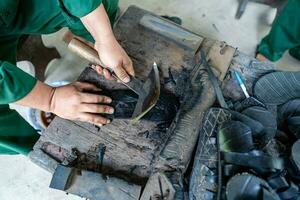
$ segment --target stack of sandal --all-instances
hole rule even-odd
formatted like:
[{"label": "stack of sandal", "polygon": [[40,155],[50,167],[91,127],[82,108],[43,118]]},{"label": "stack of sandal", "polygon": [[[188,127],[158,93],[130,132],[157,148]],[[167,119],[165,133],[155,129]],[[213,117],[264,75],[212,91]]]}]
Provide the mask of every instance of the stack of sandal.
[{"label": "stack of sandal", "polygon": [[222,199],[234,200],[241,199],[262,199],[266,200],[271,199],[300,199],[300,72],[276,72],[265,75],[256,82],[254,89],[254,95],[259,101],[263,102],[266,106],[252,106],[242,109],[241,112],[231,111],[231,120],[224,123],[218,128],[218,141],[222,171]]}]

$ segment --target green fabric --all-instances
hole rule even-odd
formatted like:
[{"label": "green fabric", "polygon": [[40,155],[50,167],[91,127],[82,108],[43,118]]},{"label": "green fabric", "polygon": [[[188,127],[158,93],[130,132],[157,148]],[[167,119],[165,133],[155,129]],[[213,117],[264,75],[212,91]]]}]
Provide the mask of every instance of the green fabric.
[{"label": "green fabric", "polygon": [[1,12],[0,19],[0,26],[5,26],[10,25],[13,21],[16,15],[16,11],[19,3],[19,0],[14,0],[12,1],[0,1],[0,14]]},{"label": "green fabric", "polygon": [[[5,104],[9,103],[14,102],[24,97],[32,90],[35,85],[37,81],[37,80],[14,65],[6,61],[0,61],[0,92],[1,90],[0,97],[0,104]],[[0,54],[2,53],[0,50]]]},{"label": "green fabric", "polygon": [[75,16],[80,18],[86,15],[98,7],[102,2],[102,0],[66,0],[62,0],[63,3],[67,10]]},{"label": "green fabric", "polygon": [[276,61],[280,59],[285,52],[286,51],[292,49],[293,57],[300,58],[299,50],[300,42],[300,0],[289,0],[285,7],[277,17],[274,22],[270,32],[261,42],[258,48],[258,52],[260,53],[272,61]]},{"label": "green fabric", "polygon": [[[73,7],[72,8],[72,4],[68,5],[69,4],[65,4],[62,6],[66,8],[65,9],[63,8],[61,9],[65,10],[64,14],[69,24],[69,27],[71,31],[72,32],[76,35],[80,36],[92,42],[94,42],[94,40],[90,34],[86,30],[84,26],[80,20],[75,16],[69,13],[74,9],[78,7],[82,7],[82,5],[77,5]],[[103,0],[103,2],[102,2],[109,17],[112,26],[114,22],[118,8],[118,0],[106,0],[108,1]],[[63,0],[66,2],[73,2],[73,0]],[[85,0],[77,1],[82,3],[80,4],[84,4]],[[93,10],[94,8],[91,4],[90,8]],[[85,12],[80,13],[84,16]]]},{"label": "green fabric", "polygon": [[6,104],[17,101],[27,95],[32,89],[36,83],[36,79],[18,68],[14,65],[16,61],[16,53],[18,40],[18,36],[0,36],[0,94],[0,104]]},{"label": "green fabric", "polygon": [[39,136],[33,128],[14,110],[10,110],[7,105],[0,105],[0,125],[1,123],[0,130],[0,154],[22,154],[27,155],[32,148],[36,141],[38,140]]},{"label": "green fabric", "polygon": [[296,59],[300,60],[300,45],[296,47],[289,50],[289,54]]},{"label": "green fabric", "polygon": [[35,130],[14,110],[10,110],[7,104],[18,100],[24,97],[32,90],[35,85],[37,80],[15,66],[16,62],[16,50],[19,39],[22,35],[31,34],[43,34],[52,33],[57,31],[64,27],[68,27],[73,33],[83,37],[93,42],[93,39],[79,19],[79,17],[86,15],[103,3],[112,23],[116,14],[118,6],[118,0],[49,0],[45,1],[37,0],[0,0],[0,154],[16,154],[20,153],[26,155],[32,148],[39,136]]}]

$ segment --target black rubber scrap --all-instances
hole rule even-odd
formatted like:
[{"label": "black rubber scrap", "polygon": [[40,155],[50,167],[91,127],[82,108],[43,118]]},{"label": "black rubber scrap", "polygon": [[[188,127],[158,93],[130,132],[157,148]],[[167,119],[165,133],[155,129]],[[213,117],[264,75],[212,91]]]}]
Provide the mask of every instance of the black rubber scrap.
[{"label": "black rubber scrap", "polygon": [[254,152],[256,153],[249,152],[251,153],[247,153],[227,152],[222,152],[221,156],[224,162],[230,164],[239,165],[237,166],[247,167],[256,171],[259,173],[274,172],[276,172],[284,169],[284,161],[282,158],[278,158],[270,156],[269,155],[259,151]]},{"label": "black rubber scrap", "polygon": [[242,113],[261,123],[264,127],[263,131],[262,131],[258,137],[258,138],[260,141],[260,143],[264,145],[264,144],[268,143],[271,139],[275,137],[277,130],[277,121],[276,116],[275,116],[269,111],[266,108],[255,106],[245,109]]},{"label": "black rubber scrap", "polygon": [[289,101],[281,106],[280,107],[278,110],[278,115],[279,123],[283,126],[287,126],[288,129],[295,137],[300,138],[300,99],[295,99],[290,101]]},{"label": "black rubber scrap", "polygon": [[295,99],[290,101],[289,101],[284,104],[283,105],[279,107],[278,112],[278,118],[279,122],[281,122],[286,121],[284,120],[292,116],[294,116],[300,114],[300,99]]},{"label": "black rubber scrap", "polygon": [[243,123],[239,121],[231,121],[222,125],[219,131],[219,136],[220,140],[219,142],[221,151],[230,152],[241,152],[241,153],[250,151],[254,148],[251,129],[246,125]]},{"label": "black rubber scrap", "polygon": [[[107,117],[114,119],[130,119],[134,111],[138,98],[138,96],[133,92],[129,90],[116,90],[106,91],[104,90],[100,92],[102,95],[106,95],[112,98],[111,106],[115,108],[115,113],[112,115],[104,115]],[[161,92],[159,99],[157,103],[143,118],[145,120],[159,122],[163,122],[170,123],[175,116],[179,108],[179,101],[177,97],[173,94],[162,91]]]},{"label": "black rubber scrap", "polygon": [[288,187],[289,185],[285,177],[284,176],[276,175],[278,176],[270,177],[268,178],[267,181],[271,187],[275,190],[278,190],[283,189]]},{"label": "black rubber scrap", "polygon": [[231,115],[232,115],[231,118],[233,121],[239,121],[250,127],[251,130],[254,138],[259,137],[262,132],[264,128],[264,126],[258,121],[248,116],[238,112],[234,111],[230,111]]},{"label": "black rubber scrap", "polygon": [[300,98],[300,72],[274,72],[266,75],[259,79],[256,83],[254,89],[254,95],[260,100],[264,103],[268,104],[272,104],[279,105],[284,103],[290,100]]},{"label": "black rubber scrap", "polygon": [[251,174],[245,173],[241,174],[239,174],[234,176],[228,181],[226,189],[226,196],[228,200],[256,200],[260,199],[267,200],[271,199],[276,200],[280,200],[279,196],[275,193],[273,189],[270,187],[266,181],[258,177]]},{"label": "black rubber scrap", "polygon": [[298,171],[300,175],[300,139],[298,140],[293,144],[291,152],[291,159],[292,163],[296,170],[297,171]]},{"label": "black rubber scrap", "polygon": [[291,182],[288,188],[287,188],[283,191],[278,192],[279,197],[282,199],[292,199],[298,197],[299,197],[300,193],[299,192],[299,187],[295,184],[292,182]]}]

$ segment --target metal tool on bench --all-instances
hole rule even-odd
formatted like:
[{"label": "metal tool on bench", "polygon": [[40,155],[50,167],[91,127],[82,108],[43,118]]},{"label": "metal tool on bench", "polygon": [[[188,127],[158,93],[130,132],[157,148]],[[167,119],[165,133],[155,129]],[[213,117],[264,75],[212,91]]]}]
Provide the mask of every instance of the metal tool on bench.
[{"label": "metal tool on bench", "polygon": [[74,38],[70,42],[68,46],[69,49],[83,58],[91,62],[92,64],[99,65],[107,69],[111,72],[112,76],[119,80],[127,87],[133,91],[138,95],[138,100],[134,111],[132,117],[132,123],[136,123],[140,119],[153,108],[156,104],[159,98],[160,94],[160,84],[159,73],[158,68],[156,63],[154,61],[153,67],[145,82],[143,82],[134,77],[130,77],[130,82],[126,83],[120,80],[113,71],[103,64],[101,60],[99,59],[98,52],[94,49],[88,45],[78,39]]}]

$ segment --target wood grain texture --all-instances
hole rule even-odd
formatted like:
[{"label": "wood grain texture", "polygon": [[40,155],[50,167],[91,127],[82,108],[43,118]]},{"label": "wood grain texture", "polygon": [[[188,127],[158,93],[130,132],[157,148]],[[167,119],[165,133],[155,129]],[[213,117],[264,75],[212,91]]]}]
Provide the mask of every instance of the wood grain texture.
[{"label": "wood grain texture", "polygon": [[[141,120],[139,124],[132,126],[129,125],[129,120],[123,119],[115,119],[111,124],[101,127],[97,127],[91,124],[67,120],[57,117],[46,130],[37,143],[34,148],[34,152],[31,153],[31,159],[38,164],[52,172],[55,168],[55,163],[63,163],[67,165],[73,165],[80,168],[96,171],[126,179],[139,184],[144,184],[153,171],[154,164],[168,139],[172,133],[168,128],[161,124],[153,121]],[[179,97],[184,96],[184,90],[187,78],[192,67],[193,59],[196,49],[185,49],[177,45],[174,41],[146,29],[139,25],[139,20],[148,12],[136,7],[130,7],[118,22],[114,30],[116,37],[129,54],[133,61],[138,79],[144,80],[151,68],[153,61],[159,63],[161,83],[164,92],[170,92]],[[91,68],[87,68],[80,76],[78,80],[92,83],[106,90],[121,90],[126,89],[122,84],[104,79],[94,72]],[[106,148],[103,161],[103,172],[99,167],[99,146],[103,144]],[[74,155],[75,148],[81,155]]]}]

